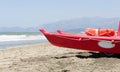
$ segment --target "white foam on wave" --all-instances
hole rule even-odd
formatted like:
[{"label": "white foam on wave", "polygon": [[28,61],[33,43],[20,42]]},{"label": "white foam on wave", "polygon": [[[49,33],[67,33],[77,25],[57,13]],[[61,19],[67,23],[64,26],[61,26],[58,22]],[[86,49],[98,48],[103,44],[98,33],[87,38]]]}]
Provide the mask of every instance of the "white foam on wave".
[{"label": "white foam on wave", "polygon": [[29,40],[42,40],[47,39],[42,35],[0,35],[0,42],[9,41],[16,41]]}]

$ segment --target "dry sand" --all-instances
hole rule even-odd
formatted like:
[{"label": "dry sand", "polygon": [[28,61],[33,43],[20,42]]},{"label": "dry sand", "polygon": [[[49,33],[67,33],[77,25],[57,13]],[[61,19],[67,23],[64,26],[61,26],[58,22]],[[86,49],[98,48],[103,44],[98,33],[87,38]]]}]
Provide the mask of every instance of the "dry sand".
[{"label": "dry sand", "polygon": [[120,72],[120,59],[119,55],[115,55],[110,57],[102,56],[98,53],[90,52],[81,50],[77,50],[65,48],[55,47],[57,46],[52,46],[51,44],[47,43],[42,43],[40,44],[31,45],[27,46],[23,46],[15,48],[13,48],[5,50],[0,50],[0,72]]}]

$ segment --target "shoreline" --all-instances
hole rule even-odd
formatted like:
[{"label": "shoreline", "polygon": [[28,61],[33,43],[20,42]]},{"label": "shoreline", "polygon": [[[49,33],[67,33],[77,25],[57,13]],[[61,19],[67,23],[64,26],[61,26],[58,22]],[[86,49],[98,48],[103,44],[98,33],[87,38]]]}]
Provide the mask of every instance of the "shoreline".
[{"label": "shoreline", "polygon": [[47,42],[38,42],[40,43],[35,43],[22,45],[18,45],[10,47],[8,47],[0,49],[0,50],[4,50],[17,48],[21,48],[29,46],[33,46],[43,44],[49,43]]},{"label": "shoreline", "polygon": [[3,72],[99,72],[118,72],[120,71],[119,66],[120,68],[120,57],[112,56],[114,57],[99,56],[99,53],[94,53],[87,51],[82,50],[78,50],[66,48],[58,47],[54,46],[47,42],[43,43],[29,45],[26,45],[18,47],[2,50],[0,50],[0,71]]},{"label": "shoreline", "polygon": [[18,42],[14,41],[10,41],[4,42],[0,44],[1,45],[0,50],[2,50],[10,48],[15,48],[16,46],[16,48],[20,46],[28,45],[32,45],[36,44],[43,43],[47,42],[47,40],[36,40],[30,41],[32,40],[28,41],[30,40],[26,41],[20,41]]}]

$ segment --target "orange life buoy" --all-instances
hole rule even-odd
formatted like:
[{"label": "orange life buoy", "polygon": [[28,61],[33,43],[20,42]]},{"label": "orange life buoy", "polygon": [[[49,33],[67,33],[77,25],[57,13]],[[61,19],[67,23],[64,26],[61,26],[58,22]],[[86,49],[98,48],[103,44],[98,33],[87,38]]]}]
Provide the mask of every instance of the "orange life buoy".
[{"label": "orange life buoy", "polygon": [[92,28],[88,28],[85,30],[85,34],[92,36],[114,36],[115,35],[115,31],[112,29],[98,29]]}]

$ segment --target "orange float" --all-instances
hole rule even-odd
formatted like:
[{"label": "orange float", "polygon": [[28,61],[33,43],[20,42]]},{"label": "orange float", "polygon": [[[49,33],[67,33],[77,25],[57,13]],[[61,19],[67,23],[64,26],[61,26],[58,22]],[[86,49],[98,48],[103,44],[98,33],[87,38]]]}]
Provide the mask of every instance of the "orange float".
[{"label": "orange float", "polygon": [[115,31],[112,29],[98,29],[92,28],[88,28],[85,30],[85,34],[86,34],[90,36],[114,36],[115,35]]}]

